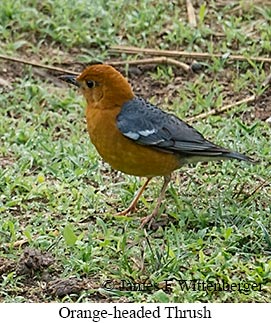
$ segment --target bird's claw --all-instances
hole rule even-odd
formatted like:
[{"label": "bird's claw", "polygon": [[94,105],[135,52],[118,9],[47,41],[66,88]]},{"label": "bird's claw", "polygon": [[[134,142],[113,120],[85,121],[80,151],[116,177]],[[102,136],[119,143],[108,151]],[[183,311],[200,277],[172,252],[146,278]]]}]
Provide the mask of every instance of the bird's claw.
[{"label": "bird's claw", "polygon": [[141,223],[140,228],[143,229],[146,225],[147,223],[148,225],[148,229],[150,229],[152,225],[154,220],[154,216],[156,215],[153,214],[151,214],[141,219]]},{"label": "bird's claw", "polygon": [[115,216],[129,216],[136,211],[136,207],[129,207],[124,210],[116,213]]}]

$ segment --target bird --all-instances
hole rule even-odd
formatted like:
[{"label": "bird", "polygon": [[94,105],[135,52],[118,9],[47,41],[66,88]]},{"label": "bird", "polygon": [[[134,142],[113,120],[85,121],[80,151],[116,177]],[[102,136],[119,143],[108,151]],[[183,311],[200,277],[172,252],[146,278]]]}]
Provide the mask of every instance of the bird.
[{"label": "bird", "polygon": [[141,227],[150,226],[159,213],[160,207],[173,172],[186,164],[194,164],[198,162],[231,159],[254,163],[253,159],[245,155],[219,146],[204,138],[201,133],[175,115],[164,111],[141,97],[135,95],[127,79],[111,65],[105,64],[94,64],[87,67],[78,75],[61,75],[60,79],[79,88],[86,100],[86,122],[90,140],[104,161],[110,164],[112,168],[127,174],[147,178],[137,193],[129,206],[116,215],[128,216],[135,211],[138,200],[153,177],[162,176],[164,181],[154,209],[150,214],[141,219]]}]

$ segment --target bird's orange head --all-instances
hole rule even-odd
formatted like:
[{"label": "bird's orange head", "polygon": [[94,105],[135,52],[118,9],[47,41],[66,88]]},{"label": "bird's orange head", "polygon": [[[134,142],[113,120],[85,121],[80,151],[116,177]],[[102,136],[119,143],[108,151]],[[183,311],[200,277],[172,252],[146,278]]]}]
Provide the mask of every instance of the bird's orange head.
[{"label": "bird's orange head", "polygon": [[130,85],[126,79],[115,69],[112,66],[104,64],[96,64],[88,67],[78,76],[65,75],[60,77],[63,80],[79,87],[87,101],[89,107],[97,107],[103,109],[108,109],[113,108],[116,106],[120,107],[126,102],[133,98],[134,96],[133,92]]}]

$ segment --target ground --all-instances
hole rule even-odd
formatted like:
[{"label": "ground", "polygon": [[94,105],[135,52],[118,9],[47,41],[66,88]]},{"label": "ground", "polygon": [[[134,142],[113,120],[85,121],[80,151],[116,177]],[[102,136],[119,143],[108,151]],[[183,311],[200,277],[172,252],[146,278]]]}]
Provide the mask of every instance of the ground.
[{"label": "ground", "polygon": [[[190,26],[185,1],[151,1],[55,1],[3,1],[0,5],[0,54],[80,72],[91,61],[119,61],[143,57],[111,53],[110,47],[117,44],[150,48],[199,52],[245,55],[248,61],[221,59],[197,60],[202,67],[197,73],[187,73],[178,67],[166,64],[126,65],[118,68],[130,81],[136,93],[185,120],[216,108],[256,95],[256,101],[234,106],[226,112],[189,122],[209,139],[220,145],[242,152],[257,160],[257,164],[247,164],[230,161],[188,166],[175,173],[161,210],[161,219],[167,219],[166,224],[149,230],[139,229],[140,218],[151,211],[162,184],[161,179],[154,179],[140,201],[138,211],[129,218],[114,217],[114,213],[126,208],[142,180],[116,172],[102,161],[89,141],[84,120],[84,100],[75,90],[62,83],[57,77],[60,73],[0,59],[0,92],[1,98],[0,123],[0,302],[199,302],[269,302],[271,294],[271,243],[270,124],[266,121],[271,115],[271,88],[262,88],[262,83],[270,73],[270,62],[256,62],[252,57],[270,57],[271,45],[271,11],[267,1],[193,1],[197,22],[197,27]],[[177,59],[190,65],[194,58],[181,58]],[[215,284],[228,285],[223,291],[214,288]],[[196,283],[211,283],[208,291]],[[239,288],[228,287],[235,283]]]}]

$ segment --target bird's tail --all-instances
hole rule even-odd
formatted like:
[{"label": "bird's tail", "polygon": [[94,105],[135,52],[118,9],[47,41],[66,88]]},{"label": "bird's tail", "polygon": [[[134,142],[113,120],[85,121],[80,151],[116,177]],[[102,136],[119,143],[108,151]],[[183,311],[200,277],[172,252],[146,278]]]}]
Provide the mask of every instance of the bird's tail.
[{"label": "bird's tail", "polygon": [[183,158],[182,163],[182,164],[191,163],[195,164],[194,163],[207,161],[222,160],[231,159],[235,159],[255,164],[259,162],[254,160],[253,159],[243,154],[237,152],[231,151],[228,150],[218,146],[214,146],[212,150],[197,151],[196,153],[192,154],[187,154],[185,158]]},{"label": "bird's tail", "polygon": [[223,157],[227,159],[236,159],[242,161],[244,161],[252,163],[256,163],[258,162],[249,157],[243,154],[236,152],[225,152],[224,154],[223,152]]}]

